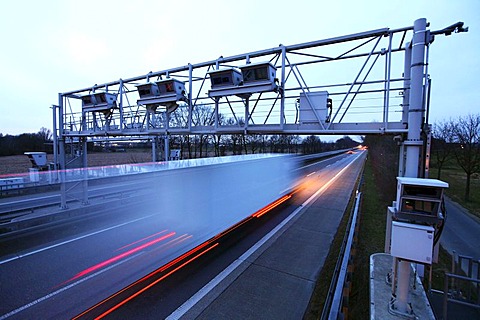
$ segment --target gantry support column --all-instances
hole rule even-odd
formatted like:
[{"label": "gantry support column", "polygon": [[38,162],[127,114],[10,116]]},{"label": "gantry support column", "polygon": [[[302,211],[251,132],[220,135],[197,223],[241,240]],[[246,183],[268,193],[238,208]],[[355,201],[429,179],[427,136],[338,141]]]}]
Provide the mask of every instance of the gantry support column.
[{"label": "gantry support column", "polygon": [[[421,136],[421,132],[423,127],[425,110],[424,99],[424,88],[425,74],[424,69],[426,64],[425,57],[426,48],[428,44],[426,27],[427,23],[425,18],[415,20],[413,39],[411,47],[410,88],[408,106],[408,128],[407,139],[404,143],[406,150],[405,177],[419,177],[419,169],[423,143]],[[410,262],[406,261],[399,261],[398,266],[398,279],[397,283],[395,309],[404,314],[408,314],[408,296],[410,277]]]}]

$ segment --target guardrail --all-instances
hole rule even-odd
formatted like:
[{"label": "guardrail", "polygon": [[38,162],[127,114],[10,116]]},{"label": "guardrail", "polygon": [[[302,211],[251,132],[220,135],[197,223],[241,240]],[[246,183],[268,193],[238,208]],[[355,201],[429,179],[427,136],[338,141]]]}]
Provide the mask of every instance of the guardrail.
[{"label": "guardrail", "polygon": [[[0,203],[0,222],[4,222],[26,213],[31,213],[39,209],[56,206],[60,207],[61,201],[61,196],[57,191],[49,194],[45,193],[43,195],[15,200],[15,198],[9,198],[10,201]],[[129,183],[122,182],[106,186],[102,185],[93,187],[88,190],[88,198],[91,200],[105,198],[103,199],[116,197],[124,199],[126,194],[133,194],[142,188],[141,181],[137,179],[136,181]],[[82,196],[75,197],[70,194],[69,198],[66,203],[82,202]],[[81,194],[80,190],[76,193]]]},{"label": "guardrail", "polygon": [[[356,196],[354,209],[348,233],[347,241],[343,245],[342,249],[343,253],[340,266],[338,268],[338,261],[334,274],[335,279],[335,273],[337,279],[333,296],[331,295],[331,300],[330,309],[327,316],[322,313],[322,319],[342,319],[344,318],[339,316],[344,313],[342,310],[344,305],[345,299],[348,295],[350,287],[351,276],[350,267],[352,263],[352,248],[354,241],[356,224],[358,217],[359,206],[361,198],[361,191]],[[345,290],[346,287],[349,290]]]},{"label": "guardrail", "polygon": [[349,149],[336,150],[325,152],[313,154],[298,156],[297,155],[297,159],[304,161],[312,160],[322,158],[339,154],[347,152],[353,150],[352,148],[347,148]]},{"label": "guardrail", "polygon": [[353,265],[354,247],[355,247],[359,213],[362,194],[359,190],[362,183],[363,169],[360,175],[361,178],[356,191],[355,202],[353,206],[340,252],[335,268],[320,319],[325,320],[332,320],[343,319],[348,306],[348,297],[350,292],[352,267]]},{"label": "guardrail", "polygon": [[[480,310],[479,292],[480,284],[480,280],[472,277],[465,276],[449,273],[445,273],[444,278],[443,306],[442,316],[444,320],[448,320],[448,302],[465,306],[475,309]],[[450,283],[454,281],[462,281],[466,283],[466,287],[469,286],[474,290],[458,290],[458,292],[453,292],[455,287],[451,288]]]},{"label": "guardrail", "polygon": [[[480,260],[476,260],[469,256],[459,255],[454,251],[452,255],[452,259],[451,272],[444,272],[444,282],[443,291],[430,288],[429,291],[430,295],[441,296],[443,305],[441,311],[442,319],[447,320],[450,308],[454,310],[450,316],[459,317],[455,313],[461,308],[463,314],[463,318],[471,318],[479,315],[480,307]],[[440,317],[440,310],[438,312]]]}]

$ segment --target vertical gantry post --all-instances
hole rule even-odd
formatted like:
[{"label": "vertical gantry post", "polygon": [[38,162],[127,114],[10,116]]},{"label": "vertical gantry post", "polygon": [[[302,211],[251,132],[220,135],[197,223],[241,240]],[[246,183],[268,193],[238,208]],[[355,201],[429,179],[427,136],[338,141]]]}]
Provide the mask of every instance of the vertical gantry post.
[{"label": "vertical gantry post", "polygon": [[215,101],[214,118],[214,127],[216,131],[218,130],[219,126],[219,103],[220,97],[215,97]]},{"label": "vertical gantry post", "polygon": [[152,139],[152,162],[157,162],[157,140],[158,140],[157,136],[154,136]]},{"label": "vertical gantry post", "polygon": [[123,132],[124,120],[123,101],[123,89],[124,91],[123,85],[123,81],[121,78],[119,81],[119,87],[120,85],[119,92],[120,97],[119,106],[120,120],[119,127],[121,132]]},{"label": "vertical gantry post", "polygon": [[399,177],[403,177],[405,172],[405,147],[403,142],[402,140],[399,144],[399,162],[398,175]]},{"label": "vertical gantry post", "polygon": [[425,109],[423,96],[425,75],[424,71],[425,65],[425,50],[427,45],[426,32],[426,18],[415,20],[414,27],[414,31],[412,45],[412,50],[410,76],[409,113],[408,116],[408,130],[406,143],[406,168],[405,177],[418,177],[419,171],[419,161],[423,144],[421,137],[421,132],[423,125]]},{"label": "vertical gantry post", "polygon": [[53,169],[55,172],[55,181],[59,180],[58,179],[58,146],[57,125],[57,110],[58,106],[56,105],[52,105],[53,125],[53,145],[54,165]]},{"label": "vertical gantry post", "polygon": [[164,139],[164,159],[165,161],[169,161],[169,137],[168,133],[166,133]]},{"label": "vertical gantry post", "polygon": [[58,95],[59,105],[58,103],[59,113],[58,111],[59,127],[58,143],[59,147],[60,177],[61,201],[60,206],[63,210],[67,208],[66,193],[66,171],[65,173],[66,165],[65,140],[64,135],[64,102],[63,104],[64,97],[60,92]]},{"label": "vertical gantry post", "polygon": [[428,124],[428,122],[427,121],[428,126],[427,130],[428,130],[426,137],[426,141],[424,163],[425,167],[422,169],[424,169],[423,174],[425,178],[429,178],[430,168],[431,145],[432,141],[432,125]]},{"label": "vertical gantry post", "polygon": [[[80,152],[81,152],[80,156],[82,171],[82,204],[87,206],[88,202],[88,172],[87,149],[87,137],[81,137],[79,141],[80,145]],[[87,122],[85,120],[82,122],[82,126],[81,130],[84,132],[88,131],[87,130]],[[82,110],[82,119],[86,119],[87,112],[84,110]]]},{"label": "vertical gantry post", "polygon": [[285,66],[286,60],[286,47],[283,45],[281,45],[282,49],[282,55],[281,59],[282,63],[281,75],[280,90],[281,97],[280,110],[280,127],[282,131],[284,129],[285,119],[284,115],[285,111],[285,92],[284,94],[285,86],[286,70]]},{"label": "vertical gantry post", "polygon": [[404,73],[403,78],[404,76],[404,85],[402,105],[402,123],[407,126],[408,123],[409,106],[410,88],[411,66],[411,56],[412,52],[411,43],[407,42],[405,48]]},{"label": "vertical gantry post", "polygon": [[[423,143],[421,139],[421,132],[423,125],[425,109],[423,96],[425,74],[424,70],[425,66],[425,52],[427,44],[426,29],[427,23],[425,18],[415,20],[411,54],[409,107],[408,110],[408,127],[407,140],[405,141],[406,153],[405,176],[415,178],[419,177],[419,162]],[[408,295],[410,279],[410,262],[402,260],[398,264],[398,283],[395,307],[399,312],[407,314],[409,312],[408,307]]]},{"label": "vertical gantry post", "polygon": [[192,115],[193,107],[192,103],[193,79],[193,68],[192,64],[189,63],[188,65],[189,69],[189,83],[188,102],[188,131],[191,132],[192,122]]},{"label": "vertical gantry post", "polygon": [[168,111],[168,109],[166,109],[165,114],[165,128],[164,147],[164,160],[167,161],[169,160],[169,135],[168,130],[169,128],[170,114]]},{"label": "vertical gantry post", "polygon": [[389,33],[389,42],[386,59],[386,77],[385,90],[386,88],[385,95],[384,119],[384,129],[388,129],[389,112],[390,98],[390,89],[391,69],[392,51],[392,47],[393,33]]},{"label": "vertical gantry post", "polygon": [[87,137],[83,137],[81,138],[82,148],[82,167],[83,171],[82,188],[82,197],[83,195],[82,204],[84,205],[88,205],[89,201],[88,200],[88,171],[87,150]]},{"label": "vertical gantry post", "polygon": [[249,112],[249,97],[246,97],[245,100],[245,117],[244,130],[246,135],[248,128],[248,123],[250,115]]},{"label": "vertical gantry post", "polygon": [[[402,110],[402,124],[406,127],[408,127],[409,106],[410,90],[411,63],[411,55],[412,53],[411,42],[407,42],[405,46],[404,64],[404,68],[403,77],[404,78],[403,85]],[[405,176],[405,145],[403,139],[399,143],[400,150],[399,155],[399,165],[398,176],[401,177]]]}]

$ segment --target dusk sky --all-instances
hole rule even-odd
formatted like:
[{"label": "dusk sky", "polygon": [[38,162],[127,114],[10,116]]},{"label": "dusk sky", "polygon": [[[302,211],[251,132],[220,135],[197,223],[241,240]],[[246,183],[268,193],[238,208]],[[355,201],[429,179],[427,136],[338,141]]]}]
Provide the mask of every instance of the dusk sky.
[{"label": "dusk sky", "polygon": [[311,41],[387,27],[394,29],[409,26],[418,18],[427,18],[431,30],[439,30],[458,21],[464,21],[471,31],[446,37],[439,35],[431,46],[429,72],[433,78],[431,112],[431,120],[436,121],[473,113],[480,113],[477,81],[480,70],[480,0],[434,1],[411,0],[391,1],[317,1],[261,1],[257,0],[231,1],[126,1],[122,0],[108,1],[55,1],[51,0],[39,1],[28,0],[24,1],[1,1],[0,34],[2,42],[0,53],[0,133],[14,135],[26,132],[37,132],[41,127],[52,128],[51,104],[58,104],[58,93],[87,87],[98,84],[198,62],[213,60],[220,56],[234,55],[274,47],[281,43],[287,45]]}]

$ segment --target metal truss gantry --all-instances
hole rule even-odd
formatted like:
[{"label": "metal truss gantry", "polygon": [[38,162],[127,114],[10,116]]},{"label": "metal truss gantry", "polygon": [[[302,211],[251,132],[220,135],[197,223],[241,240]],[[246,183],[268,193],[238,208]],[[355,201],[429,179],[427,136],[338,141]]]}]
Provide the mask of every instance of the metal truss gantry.
[{"label": "metal truss gantry", "polygon": [[[426,19],[417,19],[412,26],[396,29],[385,28],[332,38],[293,45],[281,45],[277,47],[149,73],[59,94],[58,105],[53,107],[55,163],[61,169],[67,168],[66,145],[77,144],[76,157],[82,167],[87,167],[87,141],[108,141],[112,139],[152,139],[165,138],[165,155],[168,155],[168,136],[173,135],[267,134],[332,134],[339,135],[398,134],[401,149],[399,177],[424,178],[428,173],[428,108],[430,79],[428,73],[429,48],[436,35],[468,31],[461,22],[437,31],[429,31]],[[393,289],[396,300],[394,308],[401,314],[408,316],[409,261],[399,261],[398,288]],[[62,207],[66,207],[68,187],[61,172]],[[83,191],[83,203],[88,203],[86,178],[81,184]],[[207,111],[210,116],[205,118],[199,115]]]},{"label": "metal truss gantry", "polygon": [[[86,167],[87,141],[135,140],[151,140],[154,149],[160,136],[166,139],[164,155],[168,155],[168,137],[172,135],[269,134],[324,135],[401,134],[403,140],[412,129],[425,134],[425,114],[428,118],[429,85],[428,65],[429,49],[435,35],[464,31],[462,22],[438,31],[423,30],[422,62],[413,61],[414,26],[395,29],[385,28],[332,38],[262,50],[159,71],[58,94],[58,104],[53,107],[55,162],[57,168],[68,168],[66,146],[77,146],[70,149],[79,164],[70,166]],[[402,157],[400,176],[418,160],[423,142],[416,138],[405,141],[402,146],[416,148],[416,155]],[[421,113],[420,117],[410,117],[414,113]],[[416,104],[412,107],[413,98]]]},{"label": "metal truss gantry", "polygon": [[[127,79],[123,79],[59,94],[58,111],[59,136],[72,138],[87,137],[91,138],[110,137],[154,136],[169,134],[266,133],[291,134],[342,134],[397,133],[406,132],[406,114],[402,115],[406,106],[401,104],[401,95],[408,86],[408,78],[403,76],[403,67],[393,71],[392,65],[398,65],[398,60],[393,64],[395,54],[405,50],[405,40],[412,26],[393,30],[386,28],[322,40],[293,45],[281,45],[277,47],[159,71]],[[236,69],[256,63],[270,63],[277,71],[278,88],[269,92],[254,87],[249,91],[245,84],[247,94],[235,94],[234,90],[229,94],[228,90],[218,95],[209,94],[212,72],[224,69]],[[137,103],[139,96],[138,87],[143,84],[170,78],[183,81],[186,89],[184,102],[173,112],[168,112],[166,107],[153,108]],[[113,94],[116,98],[116,105],[106,109],[82,107],[82,96],[102,93]],[[330,120],[323,119],[319,113],[322,107],[315,106],[314,96],[308,93],[326,92],[333,101]],[[205,105],[215,109],[215,116],[209,123],[197,123],[195,113],[196,109]],[[302,117],[308,110],[316,121],[302,121]],[[299,107],[300,95],[307,99],[307,105]],[[220,118],[230,118],[234,120],[227,123]]]}]

